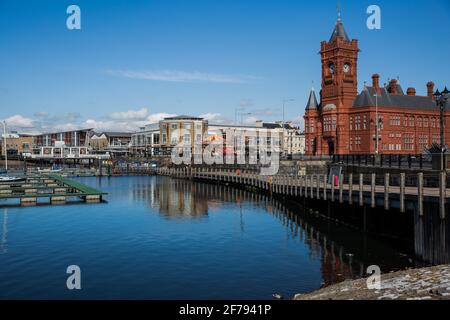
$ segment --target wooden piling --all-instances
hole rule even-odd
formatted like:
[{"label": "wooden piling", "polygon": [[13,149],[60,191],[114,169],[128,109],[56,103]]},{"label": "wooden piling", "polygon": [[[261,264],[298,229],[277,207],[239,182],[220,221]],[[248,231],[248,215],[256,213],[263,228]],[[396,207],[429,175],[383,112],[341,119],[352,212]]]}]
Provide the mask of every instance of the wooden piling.
[{"label": "wooden piling", "polygon": [[446,217],[445,207],[446,197],[446,172],[440,172],[440,178],[439,187],[440,191],[439,204],[440,215],[441,219],[445,219]]},{"label": "wooden piling", "polygon": [[350,205],[351,205],[353,201],[352,197],[353,193],[353,173],[349,173],[349,188],[348,193],[349,199],[348,201]]},{"label": "wooden piling", "polygon": [[335,200],[335,175],[332,175],[331,188],[331,201],[334,202]]},{"label": "wooden piling", "polygon": [[400,173],[400,212],[404,213],[405,211],[405,173]]},{"label": "wooden piling", "polygon": [[390,178],[390,174],[388,173],[385,174],[384,189],[384,206],[385,210],[389,210],[390,206],[389,201],[389,194]]},{"label": "wooden piling", "polygon": [[422,216],[423,216],[423,177],[423,173],[421,172],[419,173],[418,174],[418,207],[419,215]]},{"label": "wooden piling", "polygon": [[376,174],[374,173],[372,173],[371,178],[371,207],[374,208],[376,207],[375,195],[376,189]]},{"label": "wooden piling", "polygon": [[315,177],[317,178],[316,185],[316,191],[317,199],[320,200],[320,177],[322,176],[318,175]]},{"label": "wooden piling", "polygon": [[364,177],[362,173],[360,173],[359,176],[359,205],[362,206],[364,205],[363,190],[363,179]]}]

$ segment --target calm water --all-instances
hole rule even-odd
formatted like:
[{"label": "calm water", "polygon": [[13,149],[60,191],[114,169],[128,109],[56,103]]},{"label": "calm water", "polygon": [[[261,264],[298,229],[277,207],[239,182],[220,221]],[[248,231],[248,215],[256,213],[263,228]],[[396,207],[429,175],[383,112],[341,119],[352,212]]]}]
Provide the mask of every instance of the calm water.
[{"label": "calm water", "polygon": [[[321,285],[361,276],[369,264],[376,263],[386,270],[401,268],[413,263],[408,253],[392,245],[323,220],[309,213],[304,213],[294,206],[287,208],[275,200],[227,187],[173,180],[163,177],[116,177],[112,178],[80,178],[79,181],[108,192],[107,203],[52,206],[0,208],[0,298],[71,299],[271,299],[273,293],[281,293],[286,296],[318,289]],[[66,267],[74,264],[80,266],[82,274],[82,291],[70,291],[66,289]]]}]

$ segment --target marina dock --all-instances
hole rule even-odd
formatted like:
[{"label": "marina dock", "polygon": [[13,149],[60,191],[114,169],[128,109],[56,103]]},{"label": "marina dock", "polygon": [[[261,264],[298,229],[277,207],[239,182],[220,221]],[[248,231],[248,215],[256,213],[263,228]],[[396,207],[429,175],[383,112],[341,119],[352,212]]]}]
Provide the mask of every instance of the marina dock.
[{"label": "marina dock", "polygon": [[10,182],[0,183],[0,200],[6,200],[17,199],[21,205],[25,206],[36,205],[39,199],[48,199],[50,204],[64,204],[64,203],[80,201],[96,203],[102,202],[104,197],[107,193],[101,191],[80,183],[55,174],[43,174],[45,175],[27,176],[24,181]]},{"label": "marina dock", "polygon": [[356,175],[350,174],[346,177],[342,174],[335,176],[313,174],[309,175],[297,176],[278,175],[274,176],[262,176],[255,172],[243,170],[239,173],[231,169],[199,168],[159,168],[156,174],[170,176],[175,178],[190,179],[204,181],[213,181],[218,183],[231,184],[241,187],[245,186],[254,188],[262,192],[267,192],[271,194],[323,201],[346,203],[350,205],[369,206],[373,208],[379,207],[389,210],[393,208],[398,209],[403,213],[409,210],[417,211],[420,216],[424,216],[424,206],[431,203],[436,204],[441,218],[446,219],[449,207],[447,203],[450,192],[447,181],[447,174],[443,172],[438,173],[433,179],[425,178],[424,173],[412,174],[401,173],[395,176],[388,173],[381,175],[374,174],[366,175],[362,174]]}]

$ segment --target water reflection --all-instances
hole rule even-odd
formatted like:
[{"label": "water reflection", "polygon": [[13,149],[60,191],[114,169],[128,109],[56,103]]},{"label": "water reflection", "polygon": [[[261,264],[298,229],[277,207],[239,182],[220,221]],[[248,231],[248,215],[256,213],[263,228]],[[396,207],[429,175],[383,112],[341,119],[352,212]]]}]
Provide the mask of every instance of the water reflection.
[{"label": "water reflection", "polygon": [[245,226],[242,206],[249,203],[253,207],[260,207],[277,219],[286,229],[288,238],[297,239],[308,246],[310,259],[320,261],[323,285],[328,285],[348,279],[352,279],[365,276],[366,268],[373,264],[379,265],[386,272],[415,266],[419,263],[414,260],[413,253],[400,246],[396,247],[391,241],[384,241],[370,237],[365,233],[325,220],[316,213],[302,211],[299,206],[286,204],[279,200],[268,196],[217,184],[205,184],[182,180],[174,180],[164,177],[158,177],[151,183],[139,183],[133,186],[133,200],[143,201],[152,208],[157,208],[161,216],[168,219],[197,219],[207,217],[213,207],[225,206],[229,203],[236,203],[240,205],[240,232],[245,233]]},{"label": "water reflection", "polygon": [[3,213],[2,226],[2,230],[0,242],[0,254],[4,254],[7,253],[7,245],[8,225],[8,209],[6,208],[4,208]]},{"label": "water reflection", "polygon": [[421,217],[416,214],[415,219],[414,235],[415,243],[415,251],[418,257],[434,265],[450,263],[450,240],[449,236],[450,232],[450,226],[449,219],[441,219],[439,216],[439,210],[427,210],[425,215]]}]

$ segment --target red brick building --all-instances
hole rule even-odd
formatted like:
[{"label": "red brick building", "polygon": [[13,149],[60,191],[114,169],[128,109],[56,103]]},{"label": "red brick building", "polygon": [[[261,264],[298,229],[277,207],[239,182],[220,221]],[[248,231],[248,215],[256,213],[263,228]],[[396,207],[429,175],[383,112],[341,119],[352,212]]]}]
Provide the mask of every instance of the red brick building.
[{"label": "red brick building", "polygon": [[[406,94],[397,80],[390,80],[387,85],[380,86],[380,77],[377,73],[372,76],[372,86],[364,85],[364,89],[359,94],[357,89],[358,79],[357,68],[359,49],[357,40],[350,40],[345,30],[342,22],[339,17],[330,40],[321,42],[322,80],[318,103],[314,89],[311,90],[305,113],[306,155],[359,154],[373,154],[377,152],[376,138],[378,134],[378,154],[422,154],[424,150],[432,144],[440,142],[440,125],[439,110],[433,98],[434,82],[427,83],[427,96],[417,96],[415,88],[408,88]],[[450,141],[450,103],[447,104],[445,115],[445,141],[448,145]],[[377,135],[376,121],[377,113],[379,126]]]}]

